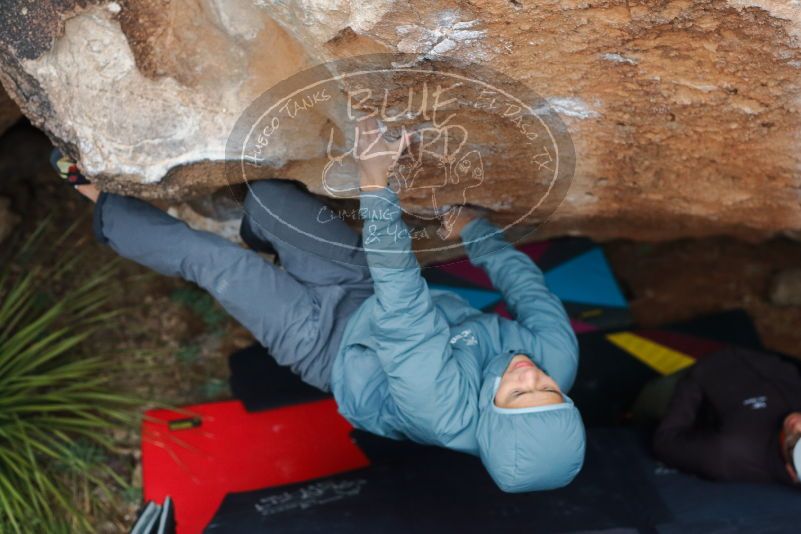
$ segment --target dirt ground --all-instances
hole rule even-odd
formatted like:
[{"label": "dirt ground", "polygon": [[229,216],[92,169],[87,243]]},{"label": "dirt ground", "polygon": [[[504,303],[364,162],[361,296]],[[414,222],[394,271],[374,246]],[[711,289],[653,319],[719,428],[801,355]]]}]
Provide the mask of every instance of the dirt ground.
[{"label": "dirt ground", "polygon": [[[620,241],[604,245],[617,277],[627,293],[637,322],[649,326],[725,309],[744,308],[750,312],[767,346],[801,358],[801,307],[781,307],[772,305],[768,297],[770,281],[777,271],[801,267],[801,245],[786,238],[754,245],[724,238],[651,244]],[[113,307],[125,309],[121,326],[102,339],[94,340],[97,350],[119,360],[121,368],[130,369],[132,361],[137,372],[120,373],[120,389],[148,400],[150,404],[184,405],[229,397],[226,355],[251,343],[253,339],[202,292],[190,284],[151,273],[128,261],[122,263]],[[73,243],[74,249],[89,252],[84,269],[89,270],[116,257],[110,250],[96,243],[91,236],[91,205],[58,179],[48,165],[50,143],[42,133],[23,122],[11,129],[0,140],[0,196],[10,197],[12,208],[23,220],[5,246],[32,230],[39,221],[51,216],[55,233],[77,219],[81,224]],[[139,464],[139,438],[136,428],[119,431],[120,452],[111,462],[135,489],[116,494],[96,523],[100,532],[119,532],[127,530],[141,501],[141,474]]]}]

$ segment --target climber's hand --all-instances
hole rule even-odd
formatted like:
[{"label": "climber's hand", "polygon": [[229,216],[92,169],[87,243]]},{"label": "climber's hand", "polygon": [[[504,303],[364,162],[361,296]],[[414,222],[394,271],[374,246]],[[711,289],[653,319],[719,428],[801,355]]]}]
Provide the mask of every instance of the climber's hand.
[{"label": "climber's hand", "polygon": [[[451,222],[452,225],[451,230],[451,235],[456,235],[460,236],[463,229],[469,222],[479,217],[478,213],[465,206],[461,206],[461,208]],[[451,209],[457,209],[456,207]]]},{"label": "climber's hand", "polygon": [[93,184],[87,184],[83,185],[76,185],[75,189],[80,193],[91,200],[91,201],[96,203],[100,193],[99,189]]},{"label": "climber's hand", "polygon": [[408,145],[410,134],[404,132],[404,136],[395,141],[387,141],[381,133],[377,120],[373,117],[359,119],[357,123],[356,138],[356,149],[353,154],[358,164],[361,190],[380,189],[388,186],[388,174]]}]

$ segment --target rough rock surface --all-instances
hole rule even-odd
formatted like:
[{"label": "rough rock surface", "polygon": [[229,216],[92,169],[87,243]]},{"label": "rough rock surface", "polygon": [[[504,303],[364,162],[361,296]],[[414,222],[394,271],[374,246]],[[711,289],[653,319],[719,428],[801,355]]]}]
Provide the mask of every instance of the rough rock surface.
[{"label": "rough rock surface", "polygon": [[[522,82],[546,99],[568,127],[576,153],[575,177],[564,201],[547,226],[547,234],[586,234],[599,238],[661,239],[724,233],[755,240],[778,232],[801,232],[801,0],[571,0],[521,1],[317,0],[286,2],[275,0],[39,0],[7,0],[0,15],[0,81],[26,114],[106,188],[152,197],[184,198],[224,184],[225,142],[239,114],[263,91],[300,70],[325,61],[364,53],[402,52],[419,58],[448,57],[488,67]],[[485,138],[474,141],[487,148],[487,185],[472,203],[489,207],[499,221],[514,220],[531,202],[530,168],[504,147],[504,131],[489,120]],[[317,192],[327,139],[322,133],[325,123],[341,125],[335,111],[321,110],[271,145],[265,177],[299,178]]]}]

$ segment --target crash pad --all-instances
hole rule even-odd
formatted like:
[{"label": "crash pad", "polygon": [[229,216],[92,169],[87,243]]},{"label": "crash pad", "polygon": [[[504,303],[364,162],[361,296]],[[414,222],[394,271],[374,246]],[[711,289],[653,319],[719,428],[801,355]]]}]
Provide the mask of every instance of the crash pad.
[{"label": "crash pad", "polygon": [[801,492],[789,487],[740,484],[715,484],[665,468],[649,456],[647,434],[632,428],[590,428],[584,468],[571,485],[552,491],[508,495],[496,487],[477,458],[444,449],[394,441],[357,432],[354,440],[370,458],[371,467],[316,480],[227,496],[205,533],[250,534],[255,532],[318,533],[382,532],[386,534],[416,532],[627,532],[679,532],[753,532],[754,525],[771,526],[770,532],[796,532]]},{"label": "crash pad", "polygon": [[314,479],[367,466],[369,460],[350,439],[351,426],[338,414],[332,398],[251,413],[237,400],[189,406],[180,410],[152,410],[147,412],[142,427],[142,460],[144,499],[161,504],[167,495],[175,502],[177,534],[195,534],[202,531],[227,493],[246,491]]},{"label": "crash pad", "polygon": [[[631,317],[625,297],[612,272],[601,247],[586,238],[566,237],[516,247],[531,258],[544,273],[545,282],[549,289],[561,299],[577,332],[624,327],[631,323]],[[497,313],[508,318],[513,318],[504,302],[501,293],[495,290],[490,279],[482,269],[475,266],[465,257],[429,266],[422,271],[431,288],[450,290],[460,295],[475,307],[484,311]]]}]

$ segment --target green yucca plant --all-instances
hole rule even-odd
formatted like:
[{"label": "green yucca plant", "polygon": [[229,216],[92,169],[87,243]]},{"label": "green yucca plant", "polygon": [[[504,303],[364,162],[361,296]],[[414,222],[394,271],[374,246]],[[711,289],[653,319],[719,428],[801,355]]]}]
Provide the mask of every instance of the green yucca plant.
[{"label": "green yucca plant", "polygon": [[97,331],[113,323],[116,313],[106,311],[111,279],[117,270],[114,262],[86,274],[77,271],[83,257],[74,253],[67,258],[58,258],[60,263],[36,261],[51,251],[56,251],[71,232],[65,232],[60,239],[44,248],[48,224],[44,222],[0,268],[0,532],[78,532],[91,530],[87,501],[108,490],[110,483],[125,483],[103,461],[103,452],[114,448],[108,430],[131,424],[133,400],[110,391],[111,361],[98,355],[86,356],[83,352],[84,342]]}]

